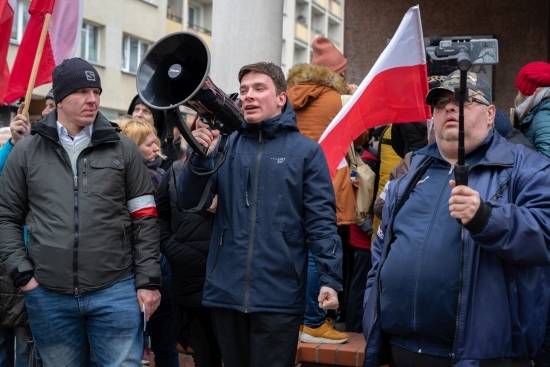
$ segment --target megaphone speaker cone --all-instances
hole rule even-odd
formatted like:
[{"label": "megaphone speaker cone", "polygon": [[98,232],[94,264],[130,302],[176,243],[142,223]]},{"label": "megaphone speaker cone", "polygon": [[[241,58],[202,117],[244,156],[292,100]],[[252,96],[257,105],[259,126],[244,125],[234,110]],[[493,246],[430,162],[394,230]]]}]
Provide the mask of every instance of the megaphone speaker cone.
[{"label": "megaphone speaker cone", "polygon": [[210,56],[207,46],[201,38],[192,33],[186,32],[179,32],[164,37],[157,41],[147,52],[138,69],[136,80],[138,93],[144,102],[154,109],[166,109],[173,108],[182,104],[192,97],[201,87],[208,75],[210,64]]}]

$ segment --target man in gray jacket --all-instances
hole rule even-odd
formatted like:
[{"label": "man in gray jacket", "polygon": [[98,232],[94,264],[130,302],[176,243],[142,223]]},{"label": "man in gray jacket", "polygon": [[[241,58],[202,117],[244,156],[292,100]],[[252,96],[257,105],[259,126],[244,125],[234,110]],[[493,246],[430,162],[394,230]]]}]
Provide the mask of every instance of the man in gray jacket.
[{"label": "man in gray jacket", "polygon": [[[88,62],[78,58],[66,60],[53,71],[53,89],[57,111],[34,125],[30,136],[17,144],[6,163],[0,183],[0,257],[15,286],[20,288],[23,292],[36,345],[46,366],[75,366],[84,364],[87,338],[98,366],[140,366],[143,342],[143,318],[148,318],[160,304],[159,234],[152,184],[138,148],[133,141],[118,133],[98,110],[102,90],[98,73]],[[28,227],[28,244],[23,243],[22,225]]]}]

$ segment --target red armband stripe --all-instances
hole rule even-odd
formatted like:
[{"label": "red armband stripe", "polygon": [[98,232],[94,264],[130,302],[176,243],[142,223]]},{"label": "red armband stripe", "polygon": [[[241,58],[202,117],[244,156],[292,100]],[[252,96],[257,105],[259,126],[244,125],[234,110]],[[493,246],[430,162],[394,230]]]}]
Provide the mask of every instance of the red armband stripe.
[{"label": "red armband stripe", "polygon": [[141,218],[149,216],[157,218],[158,216],[157,212],[156,207],[148,207],[150,208],[146,208],[140,209],[131,213],[131,216],[132,220],[137,220]]}]

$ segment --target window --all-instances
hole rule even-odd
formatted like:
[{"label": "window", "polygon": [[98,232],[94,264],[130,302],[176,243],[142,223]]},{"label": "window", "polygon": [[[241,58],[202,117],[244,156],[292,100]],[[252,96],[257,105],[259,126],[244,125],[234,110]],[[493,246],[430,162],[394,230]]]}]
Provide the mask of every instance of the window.
[{"label": "window", "polygon": [[123,41],[122,70],[128,72],[132,73],[136,73],[140,62],[147,51],[150,45],[150,44],[144,41],[128,36],[124,36]]},{"label": "window", "polygon": [[188,11],[188,23],[189,27],[194,29],[194,27],[200,25],[199,17],[200,15],[200,11],[201,10],[196,7],[189,6]]},{"label": "window", "polygon": [[206,19],[209,13],[207,9],[202,6],[195,4],[189,4],[188,9],[188,27],[192,29],[206,34],[211,36],[211,30],[207,28],[212,25],[206,24]]},{"label": "window", "polygon": [[18,43],[20,43],[23,36],[24,31],[28,22],[30,16],[28,12],[29,7],[29,3],[17,0],[14,10],[14,19],[12,24],[11,41]]},{"label": "window", "polygon": [[81,58],[94,63],[99,63],[99,28],[96,26],[87,23],[83,23],[81,33]]}]

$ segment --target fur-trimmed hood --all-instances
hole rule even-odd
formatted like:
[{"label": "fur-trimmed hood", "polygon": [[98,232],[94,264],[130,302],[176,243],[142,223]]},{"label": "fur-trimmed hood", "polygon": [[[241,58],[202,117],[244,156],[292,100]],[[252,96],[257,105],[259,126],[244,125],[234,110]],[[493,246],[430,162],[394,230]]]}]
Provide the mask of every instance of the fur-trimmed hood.
[{"label": "fur-trimmed hood", "polygon": [[324,66],[309,64],[298,64],[290,69],[287,81],[287,88],[289,89],[300,83],[311,83],[320,84],[331,88],[335,90],[340,94],[347,94],[347,85],[343,76],[332,71]]}]

